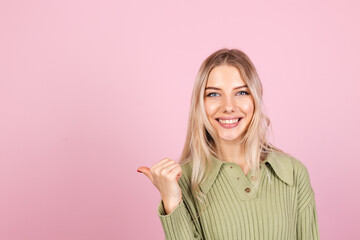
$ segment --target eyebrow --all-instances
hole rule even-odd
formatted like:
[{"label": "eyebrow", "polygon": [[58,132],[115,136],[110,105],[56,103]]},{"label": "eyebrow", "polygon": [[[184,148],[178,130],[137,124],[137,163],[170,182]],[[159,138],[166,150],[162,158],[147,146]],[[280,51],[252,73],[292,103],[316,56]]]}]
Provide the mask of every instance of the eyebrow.
[{"label": "eyebrow", "polygon": [[[209,86],[211,87],[206,87],[205,90],[212,89],[217,90],[221,90],[221,88],[213,87]],[[242,85],[244,86],[239,86],[235,88],[234,89],[234,90],[242,88],[246,88],[249,86],[245,85]]]}]

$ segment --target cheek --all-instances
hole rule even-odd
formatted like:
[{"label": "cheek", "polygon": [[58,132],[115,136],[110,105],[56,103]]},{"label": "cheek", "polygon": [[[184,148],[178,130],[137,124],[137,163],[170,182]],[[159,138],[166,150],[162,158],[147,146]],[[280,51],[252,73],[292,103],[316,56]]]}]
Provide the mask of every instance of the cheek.
[{"label": "cheek", "polygon": [[215,105],[217,104],[211,103],[206,102],[204,103],[207,116],[210,117],[216,113],[217,106]]},{"label": "cheek", "polygon": [[254,105],[252,101],[245,101],[247,102],[243,102],[241,105],[241,108],[243,112],[245,112],[249,114],[252,114],[254,109]]}]

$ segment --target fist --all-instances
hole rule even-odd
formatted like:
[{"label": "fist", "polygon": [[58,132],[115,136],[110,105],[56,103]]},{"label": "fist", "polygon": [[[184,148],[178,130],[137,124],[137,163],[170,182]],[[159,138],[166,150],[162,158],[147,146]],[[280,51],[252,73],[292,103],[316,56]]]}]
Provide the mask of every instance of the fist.
[{"label": "fist", "polygon": [[153,165],[150,169],[144,166],[138,168],[137,171],[142,173],[149,178],[155,187],[159,190],[161,197],[163,201],[166,212],[169,212],[179,204],[182,199],[182,195],[180,185],[179,187],[178,181],[182,174],[182,170],[179,164],[175,161],[168,158],[164,158],[158,162]]}]

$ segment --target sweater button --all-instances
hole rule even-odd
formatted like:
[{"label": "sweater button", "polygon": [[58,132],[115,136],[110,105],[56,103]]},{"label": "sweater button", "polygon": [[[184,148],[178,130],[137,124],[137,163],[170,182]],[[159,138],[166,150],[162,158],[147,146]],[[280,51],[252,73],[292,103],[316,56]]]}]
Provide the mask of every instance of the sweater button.
[{"label": "sweater button", "polygon": [[249,193],[251,190],[250,188],[245,188],[245,192]]}]

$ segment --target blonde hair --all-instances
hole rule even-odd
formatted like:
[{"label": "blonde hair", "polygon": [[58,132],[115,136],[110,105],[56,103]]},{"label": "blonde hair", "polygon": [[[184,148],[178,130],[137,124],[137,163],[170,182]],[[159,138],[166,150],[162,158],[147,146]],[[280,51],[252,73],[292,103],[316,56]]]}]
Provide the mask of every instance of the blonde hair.
[{"label": "blonde hair", "polygon": [[268,142],[267,132],[270,126],[270,121],[264,112],[264,106],[262,98],[263,90],[259,77],[253,64],[247,55],[243,52],[237,49],[231,49],[223,48],[211,54],[201,65],[196,77],[192,94],[188,123],[187,134],[184,147],[179,162],[180,165],[187,163],[191,164],[192,168],[190,188],[192,194],[202,206],[201,210],[204,210],[208,203],[206,195],[199,189],[199,184],[206,179],[211,168],[211,163],[210,159],[212,155],[220,159],[222,159],[219,147],[217,133],[211,125],[206,115],[204,104],[204,97],[206,84],[211,70],[220,65],[227,65],[236,67],[239,71],[242,78],[247,85],[254,101],[254,109],[253,116],[248,126],[245,131],[241,144],[244,151],[246,160],[255,177],[258,177],[261,154],[272,151],[285,153]]}]

